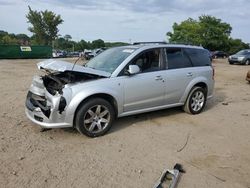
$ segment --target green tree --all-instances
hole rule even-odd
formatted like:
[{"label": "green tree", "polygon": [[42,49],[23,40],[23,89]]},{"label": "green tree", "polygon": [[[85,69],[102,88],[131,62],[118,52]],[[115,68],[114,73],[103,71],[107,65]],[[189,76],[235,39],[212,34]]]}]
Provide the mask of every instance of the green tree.
[{"label": "green tree", "polygon": [[0,30],[0,40],[2,38],[6,35],[8,35],[8,32],[6,32],[2,30]]},{"label": "green tree", "polygon": [[75,50],[78,51],[84,51],[86,49],[90,49],[91,47],[88,42],[84,41],[86,40],[83,40],[79,41],[77,44],[76,42]]},{"label": "green tree", "polygon": [[92,42],[92,48],[95,48],[93,49],[98,48],[105,47],[105,43],[102,39],[98,39],[93,41]]},{"label": "green tree", "polygon": [[15,37],[17,40],[19,44],[24,45],[28,45],[30,40],[30,38],[25,34],[19,34],[15,35]]},{"label": "green tree", "polygon": [[72,47],[72,42],[67,40],[64,39],[66,38],[61,37],[55,40],[55,48],[58,49],[71,51]]},{"label": "green tree", "polygon": [[25,34],[18,34],[14,36],[19,40],[29,40],[29,37]]},{"label": "green tree", "polygon": [[239,39],[234,39],[230,38],[229,43],[231,47],[228,52],[229,54],[233,54],[243,49],[248,49],[250,47],[249,44],[247,44],[241,41],[243,40]]},{"label": "green tree", "polygon": [[38,44],[49,45],[51,45],[53,40],[58,36],[59,28],[58,30],[58,25],[62,23],[63,21],[60,15],[57,15],[51,11],[46,10],[44,11],[38,11],[32,10],[30,6],[29,7],[29,12],[26,16],[26,17],[28,20],[28,21],[32,26],[27,29],[34,34],[35,40]]},{"label": "green tree", "polygon": [[206,15],[199,17],[199,21],[201,28],[201,29],[200,33],[202,37],[202,45],[207,48],[211,50],[215,50],[219,49],[222,50],[227,51],[231,48],[230,47],[229,41],[232,28],[230,25],[230,24],[220,21],[222,20],[211,16],[207,16]]},{"label": "green tree", "polygon": [[70,41],[72,39],[71,35],[67,34],[64,36],[64,38],[66,41]]},{"label": "green tree", "polygon": [[16,39],[17,38],[14,38],[8,35],[5,35],[2,39],[2,43],[5,44],[17,44],[18,43]]},{"label": "green tree", "polygon": [[191,18],[188,18],[188,19],[184,21],[180,24],[174,23],[173,26],[173,33],[169,32],[167,34],[170,38],[170,42],[177,43],[192,44],[196,45],[200,45],[202,41],[201,40],[200,30],[201,30],[199,22]]},{"label": "green tree", "polygon": [[195,19],[190,18],[184,21],[179,24],[175,23],[173,25],[173,32],[168,32],[166,35],[170,37],[169,41],[175,43],[181,43],[197,45],[201,45],[206,48],[212,50],[223,50],[228,51],[230,48],[230,43],[229,41],[232,28],[229,23],[222,22],[222,20],[212,16],[205,15],[201,16],[200,16],[198,20],[193,20]]}]

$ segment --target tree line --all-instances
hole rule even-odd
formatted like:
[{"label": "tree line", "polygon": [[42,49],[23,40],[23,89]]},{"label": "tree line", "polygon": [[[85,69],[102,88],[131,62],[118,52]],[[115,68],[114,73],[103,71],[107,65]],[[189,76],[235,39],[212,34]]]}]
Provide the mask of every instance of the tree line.
[{"label": "tree line", "polygon": [[[35,45],[51,45],[55,49],[71,51],[82,51],[85,49],[92,49],[106,47],[112,47],[117,46],[126,45],[129,43],[119,42],[105,42],[101,39],[90,41],[81,40],[77,41],[72,40],[72,38],[68,33],[64,36],[59,35],[59,31],[58,26],[64,22],[60,15],[56,15],[54,12],[46,10],[44,11],[39,11],[33,10],[29,6],[29,13],[26,15],[27,21],[30,25],[28,29],[33,35],[30,37],[25,34],[14,34],[4,31],[0,31],[0,43],[5,44]],[[218,50],[227,52],[231,54],[243,49],[249,48],[249,44],[245,43],[240,39],[232,39],[231,34],[232,28],[230,24],[222,21],[222,20],[212,16],[206,15],[202,15],[197,20],[190,18],[180,23],[181,24],[174,23],[172,27],[173,31],[166,34],[170,43],[178,43],[202,46],[210,51],[214,51]]]},{"label": "tree line", "polygon": [[[79,40],[81,41],[74,41],[71,36],[67,34],[67,35],[63,36],[59,36],[54,40],[49,43],[45,44],[46,45],[51,45],[54,49],[58,49],[68,51],[83,51],[86,49],[93,49],[106,47],[106,48],[118,46],[128,45],[128,43],[120,42],[104,42],[104,40],[100,39],[95,40],[91,41]],[[9,33],[5,31],[1,30],[0,31],[0,44],[19,45],[45,45],[42,43],[39,43],[36,39],[34,35],[33,34],[30,38],[28,35],[24,34],[19,34]]]},{"label": "tree line", "polygon": [[203,47],[212,51],[218,50],[228,52],[230,55],[242,49],[249,48],[249,44],[245,43],[240,39],[234,39],[230,36],[231,34],[232,28],[230,24],[222,21],[222,20],[212,16],[206,15],[202,15],[197,20],[190,18],[184,21],[179,24],[175,23],[173,25],[173,32],[168,32],[167,35],[169,38],[169,42],[174,43],[180,43],[203,46]]}]

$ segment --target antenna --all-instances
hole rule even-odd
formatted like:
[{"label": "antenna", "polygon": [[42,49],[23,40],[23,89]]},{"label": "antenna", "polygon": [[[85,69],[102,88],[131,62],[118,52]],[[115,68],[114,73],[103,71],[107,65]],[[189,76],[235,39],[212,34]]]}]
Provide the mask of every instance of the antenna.
[{"label": "antenna", "polygon": [[75,65],[81,57],[82,56],[79,56],[76,61],[75,61],[73,65],[72,70],[73,72],[73,70],[75,66]]}]

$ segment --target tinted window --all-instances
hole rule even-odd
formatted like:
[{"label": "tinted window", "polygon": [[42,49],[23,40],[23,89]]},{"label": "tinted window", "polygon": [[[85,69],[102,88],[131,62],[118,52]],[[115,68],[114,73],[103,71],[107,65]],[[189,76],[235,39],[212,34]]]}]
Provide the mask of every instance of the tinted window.
[{"label": "tinted window", "polygon": [[211,63],[209,55],[205,49],[198,49],[186,48],[184,51],[187,53],[191,60],[193,64],[193,66],[207,66],[211,65]]},{"label": "tinted window", "polygon": [[149,72],[156,71],[160,69],[160,49],[153,49],[155,50],[151,50],[144,52],[137,57],[135,58],[137,59],[133,60],[132,64],[137,65],[140,67],[141,72]]},{"label": "tinted window", "polygon": [[185,54],[183,54],[182,50],[179,48],[170,48],[166,49],[166,55],[167,59],[168,69],[176,69],[181,68],[192,67],[192,63],[191,62]]},{"label": "tinted window", "polygon": [[250,54],[250,50],[242,50],[236,53],[238,55],[249,55]]}]

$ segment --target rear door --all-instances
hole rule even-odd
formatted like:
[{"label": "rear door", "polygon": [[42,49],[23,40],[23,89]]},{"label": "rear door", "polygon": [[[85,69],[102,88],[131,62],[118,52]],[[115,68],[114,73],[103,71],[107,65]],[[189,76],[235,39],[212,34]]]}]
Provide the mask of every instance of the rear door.
[{"label": "rear door", "polygon": [[169,104],[167,105],[175,104],[179,103],[181,98],[183,95],[186,88],[190,82],[194,77],[194,69],[195,69],[192,64],[192,63],[187,55],[182,49],[183,48],[170,48],[170,47],[165,49],[165,56],[167,64],[165,77],[166,83],[166,90],[165,94],[164,103]]}]

